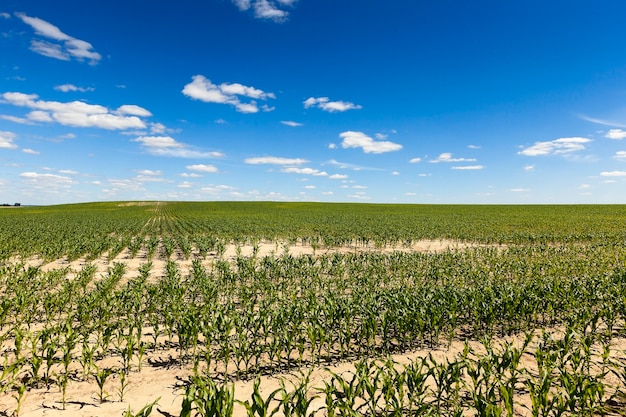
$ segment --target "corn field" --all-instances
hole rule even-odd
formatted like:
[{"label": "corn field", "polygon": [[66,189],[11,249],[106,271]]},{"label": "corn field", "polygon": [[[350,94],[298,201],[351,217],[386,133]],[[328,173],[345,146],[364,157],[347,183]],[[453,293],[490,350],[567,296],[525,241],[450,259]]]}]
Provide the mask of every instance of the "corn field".
[{"label": "corn field", "polygon": [[[29,393],[51,391],[57,399],[49,408],[68,416],[76,402],[97,406],[115,402],[126,407],[123,415],[246,416],[515,416],[618,415],[626,410],[626,328],[626,206],[434,206],[285,203],[98,203],[0,210],[0,404],[3,415],[21,415]],[[136,404],[128,396],[130,380],[147,369],[178,369],[181,376],[176,386],[160,388],[177,393],[176,405],[162,403],[158,391],[148,404]],[[427,239],[469,244],[435,252],[410,250],[413,244]],[[242,400],[234,386],[241,381],[252,381],[252,396]],[[79,398],[70,395],[73,386],[87,381],[94,390]],[[276,376],[280,387],[265,393],[261,381]],[[312,247],[308,254],[294,254],[290,247]],[[463,347],[453,355],[437,356],[454,345]],[[275,245],[270,254],[261,254],[259,246]],[[406,361],[397,359],[411,352],[424,352]],[[340,363],[353,364],[349,371],[335,371]],[[130,269],[128,260],[137,260],[137,270]],[[61,259],[65,262],[52,268],[46,265]],[[107,267],[97,269],[104,258]]]}]

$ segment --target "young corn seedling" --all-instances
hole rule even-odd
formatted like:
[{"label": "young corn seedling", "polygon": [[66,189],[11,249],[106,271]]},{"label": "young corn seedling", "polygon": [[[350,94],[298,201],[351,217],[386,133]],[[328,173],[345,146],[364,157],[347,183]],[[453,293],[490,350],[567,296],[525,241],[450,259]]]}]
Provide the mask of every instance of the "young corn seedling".
[{"label": "young corn seedling", "polygon": [[196,411],[195,416],[212,417],[232,417],[234,410],[234,386],[225,384],[218,386],[211,378],[202,376],[194,375],[185,389],[181,410],[180,417],[191,417],[194,410]]},{"label": "young corn seedling", "polygon": [[253,392],[251,395],[251,399],[243,401],[235,400],[238,403],[244,406],[248,417],[270,417],[276,414],[280,410],[280,402],[274,409],[270,410],[270,406],[276,397],[283,389],[279,388],[270,393],[267,398],[264,399],[260,392],[260,380],[258,377],[253,384]]},{"label": "young corn seedling", "polygon": [[302,375],[297,382],[290,382],[292,386],[292,390],[288,391],[283,380],[281,380],[281,388],[282,398],[280,402],[281,404],[284,417],[312,417],[317,410],[309,410],[312,404],[320,395],[310,395],[310,383],[311,369],[306,375]]},{"label": "young corn seedling", "polygon": [[159,397],[154,401],[144,406],[143,408],[136,412],[132,412],[129,406],[127,410],[123,412],[123,417],[147,417],[151,414],[153,409],[158,403],[161,397]]}]

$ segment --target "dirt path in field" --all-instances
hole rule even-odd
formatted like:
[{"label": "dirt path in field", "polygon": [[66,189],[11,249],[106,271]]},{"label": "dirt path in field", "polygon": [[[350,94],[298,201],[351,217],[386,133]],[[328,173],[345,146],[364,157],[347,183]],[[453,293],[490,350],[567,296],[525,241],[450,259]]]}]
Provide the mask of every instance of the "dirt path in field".
[{"label": "dirt path in field", "polygon": [[[402,245],[379,247],[372,244],[368,245],[354,245],[329,248],[325,247],[321,248],[303,244],[290,244],[286,241],[280,242],[262,242],[255,246],[249,244],[243,245],[227,244],[222,255],[214,251],[202,257],[195,248],[188,259],[180,251],[176,251],[169,259],[175,262],[183,275],[188,271],[194,259],[200,260],[205,267],[210,267],[217,260],[221,259],[234,262],[238,256],[248,257],[255,255],[260,258],[267,257],[277,257],[287,254],[295,257],[307,255],[317,256],[335,253],[391,253],[399,251],[404,252],[437,253],[449,250],[462,250],[470,248],[488,246],[479,244],[453,241],[443,239],[439,240],[423,240],[414,242],[410,245]],[[142,249],[133,257],[127,248],[110,260],[107,252],[92,260],[81,258],[71,261],[64,258],[48,262],[36,257],[23,260],[18,258],[11,259],[11,263],[23,263],[27,266],[38,267],[43,271],[67,268],[70,279],[87,264],[94,264],[96,268],[96,278],[106,273],[114,263],[123,263],[126,267],[125,281],[139,276],[139,266],[148,262],[152,262],[151,279],[157,279],[165,275],[167,260],[164,249],[160,244],[155,255],[149,258],[147,251]]]}]

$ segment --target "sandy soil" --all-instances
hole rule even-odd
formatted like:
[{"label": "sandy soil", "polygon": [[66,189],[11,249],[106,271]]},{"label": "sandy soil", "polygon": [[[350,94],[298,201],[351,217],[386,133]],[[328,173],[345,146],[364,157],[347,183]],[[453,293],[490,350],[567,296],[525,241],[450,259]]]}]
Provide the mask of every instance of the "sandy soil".
[{"label": "sandy soil", "polygon": [[[152,416],[179,416],[183,391],[180,386],[192,372],[192,367],[175,364],[168,366],[158,366],[145,362],[140,372],[136,366],[127,377],[127,384],[122,401],[120,391],[121,382],[118,375],[111,375],[105,384],[106,400],[102,403],[99,398],[99,388],[92,376],[85,381],[73,380],[68,384],[66,408],[62,410],[61,393],[58,387],[32,389],[25,394],[20,415],[24,417],[47,416],[101,416],[106,417],[121,416],[129,408],[136,412],[145,405],[159,399],[158,404],[153,411]],[[410,247],[383,248],[365,247],[349,247],[333,249],[346,252],[355,251],[379,251],[388,252],[396,250],[430,252],[465,248],[469,245],[446,241],[425,241],[416,243]],[[149,260],[142,251],[132,259],[128,251],[124,251],[111,261],[104,255],[92,262],[97,266],[98,274],[104,274],[113,262],[121,262],[127,265],[126,280],[138,275],[138,267]],[[464,343],[455,340],[450,346],[392,356],[397,363],[405,364],[414,359],[432,353],[435,358],[442,361],[455,358],[464,349]],[[287,252],[293,256],[310,255],[325,253],[331,249],[314,249],[310,246],[261,243],[258,248],[258,256],[278,256]],[[59,268],[69,268],[70,276],[88,263],[83,259],[70,262],[59,260],[45,264],[37,259],[29,259],[22,262],[48,270]],[[291,380],[297,374],[278,374],[261,378],[261,392],[265,396],[280,387],[280,380]],[[15,392],[0,394],[0,415],[11,415],[16,405]],[[249,399],[253,388],[253,381],[235,381],[235,398],[241,400]],[[239,253],[245,256],[251,256],[254,249],[250,246],[238,247],[230,244],[222,257],[233,261]],[[322,367],[312,369],[311,382],[312,387],[323,387],[323,381],[329,379],[329,372]],[[335,363],[328,368],[337,374],[354,371],[353,362]],[[164,275],[166,260],[155,256],[152,271],[153,276]],[[192,260],[183,258],[179,253],[172,257],[183,272],[190,267]],[[526,354],[523,360],[526,367],[533,368],[534,358]],[[235,416],[245,416],[245,407],[235,404]],[[614,349],[623,352],[626,348],[626,342],[621,339]],[[212,253],[201,261],[208,263],[214,262],[218,255]],[[312,409],[323,407],[322,399],[316,399]],[[520,415],[530,415],[527,409],[519,408]],[[472,347],[478,351],[482,349],[479,343],[473,342]],[[513,343],[521,344],[521,338],[512,338]],[[100,365],[119,367],[119,363],[104,364]],[[167,357],[161,358],[167,363]],[[120,358],[111,358],[112,362]]]}]

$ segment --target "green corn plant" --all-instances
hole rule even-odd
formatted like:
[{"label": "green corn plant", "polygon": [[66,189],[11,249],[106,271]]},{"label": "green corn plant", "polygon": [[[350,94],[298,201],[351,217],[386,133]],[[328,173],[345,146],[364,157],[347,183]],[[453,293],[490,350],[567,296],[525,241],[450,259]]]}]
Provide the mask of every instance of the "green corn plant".
[{"label": "green corn plant", "polygon": [[271,403],[274,402],[275,397],[282,391],[282,387],[277,389],[272,392],[264,399],[260,392],[260,379],[258,378],[254,381],[253,390],[250,400],[241,401],[239,400],[234,400],[238,403],[244,406],[248,417],[270,417],[276,414],[280,408],[280,402],[274,409],[270,410]]},{"label": "green corn plant", "polygon": [[136,412],[132,412],[130,406],[128,408],[123,414],[123,417],[147,417],[151,414],[153,409],[158,403],[161,397],[160,397],[153,401],[153,402],[146,405],[138,411]]},{"label": "green corn plant", "polygon": [[209,377],[193,375],[185,389],[181,409],[180,417],[190,417],[195,409],[196,415],[207,417],[232,417],[234,410],[234,386],[225,384],[219,386]]},{"label": "green corn plant", "polygon": [[357,407],[357,400],[362,396],[363,390],[363,384],[360,379],[358,373],[352,373],[350,380],[326,368],[326,370],[331,376],[331,381],[324,381],[325,388],[321,391],[325,393],[326,405],[326,410],[329,417],[334,416],[336,412],[343,416],[358,416]]},{"label": "green corn plant", "polygon": [[124,398],[127,392],[129,383],[127,379],[128,373],[129,372],[125,369],[122,369],[118,370],[117,374],[119,378],[119,382],[120,384],[118,390],[119,401],[124,401]]},{"label": "green corn plant", "polygon": [[103,369],[98,369],[95,375],[95,379],[99,389],[98,396],[100,403],[106,402],[109,396],[108,394],[104,389],[104,387],[108,378],[114,371],[110,368],[101,368]]},{"label": "green corn plant", "polygon": [[285,417],[311,417],[315,414],[317,410],[309,410],[312,404],[319,396],[318,394],[314,395],[310,393],[311,389],[310,385],[311,369],[306,374],[302,374],[296,382],[290,381],[292,390],[287,390],[285,384],[284,380],[280,380],[282,397],[280,403],[282,408],[282,412]]}]

